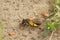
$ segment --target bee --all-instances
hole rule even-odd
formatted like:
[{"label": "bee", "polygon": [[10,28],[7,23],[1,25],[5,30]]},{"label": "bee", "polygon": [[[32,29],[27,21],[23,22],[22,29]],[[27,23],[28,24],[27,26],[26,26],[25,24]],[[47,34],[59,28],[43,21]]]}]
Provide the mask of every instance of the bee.
[{"label": "bee", "polygon": [[27,25],[33,27],[37,27],[41,25],[43,20],[36,18],[29,18],[27,19],[23,19],[21,24],[25,25],[23,26]]}]

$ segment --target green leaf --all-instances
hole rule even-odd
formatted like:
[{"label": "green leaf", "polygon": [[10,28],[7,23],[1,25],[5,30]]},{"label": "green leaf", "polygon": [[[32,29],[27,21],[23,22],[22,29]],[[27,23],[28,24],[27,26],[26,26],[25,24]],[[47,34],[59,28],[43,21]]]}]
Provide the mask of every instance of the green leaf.
[{"label": "green leaf", "polygon": [[44,35],[41,36],[45,37],[49,34],[50,30],[45,29],[42,34]]},{"label": "green leaf", "polygon": [[60,26],[60,22],[58,23],[57,24],[56,22],[55,27],[59,27]]},{"label": "green leaf", "polygon": [[57,4],[60,4],[60,0],[55,0],[56,5]]}]

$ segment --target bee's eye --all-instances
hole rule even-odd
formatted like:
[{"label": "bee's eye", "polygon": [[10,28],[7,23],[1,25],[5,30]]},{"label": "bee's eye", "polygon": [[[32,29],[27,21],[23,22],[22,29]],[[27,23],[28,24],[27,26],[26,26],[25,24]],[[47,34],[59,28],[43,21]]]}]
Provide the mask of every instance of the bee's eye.
[{"label": "bee's eye", "polygon": [[22,24],[25,24],[26,20],[27,19],[23,19],[22,22]]},{"label": "bee's eye", "polygon": [[22,21],[22,24],[24,24],[24,18]]}]

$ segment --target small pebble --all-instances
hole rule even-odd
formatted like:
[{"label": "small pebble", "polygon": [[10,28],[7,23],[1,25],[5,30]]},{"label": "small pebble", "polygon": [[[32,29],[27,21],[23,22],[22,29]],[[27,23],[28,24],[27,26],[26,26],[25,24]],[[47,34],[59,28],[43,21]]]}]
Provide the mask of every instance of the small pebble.
[{"label": "small pebble", "polygon": [[49,17],[49,14],[47,12],[43,12],[41,15],[45,17]]},{"label": "small pebble", "polygon": [[16,35],[16,32],[9,32],[8,35],[11,36]]}]

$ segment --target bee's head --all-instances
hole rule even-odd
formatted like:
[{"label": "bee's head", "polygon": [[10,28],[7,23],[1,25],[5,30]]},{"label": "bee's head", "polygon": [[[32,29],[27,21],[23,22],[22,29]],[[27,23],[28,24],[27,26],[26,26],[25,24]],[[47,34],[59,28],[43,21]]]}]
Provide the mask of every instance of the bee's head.
[{"label": "bee's head", "polygon": [[27,19],[23,19],[22,22],[23,25],[28,25],[28,20]]}]

